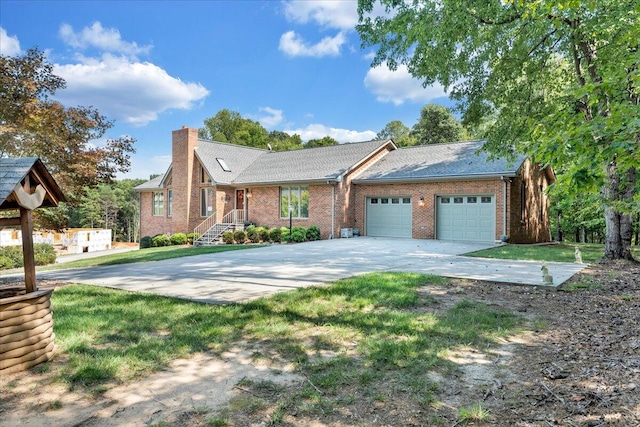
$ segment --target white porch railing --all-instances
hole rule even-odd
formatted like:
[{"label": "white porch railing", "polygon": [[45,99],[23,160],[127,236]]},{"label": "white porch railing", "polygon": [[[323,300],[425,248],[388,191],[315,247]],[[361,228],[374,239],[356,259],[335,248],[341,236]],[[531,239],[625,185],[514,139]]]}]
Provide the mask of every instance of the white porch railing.
[{"label": "white porch railing", "polygon": [[237,229],[237,227],[244,225],[244,218],[245,220],[244,210],[240,209],[236,209],[229,212],[216,222],[217,214],[215,213],[206,219],[194,229],[194,233],[199,233],[200,237],[193,243],[197,245],[206,245],[215,244],[225,231]]},{"label": "white porch railing", "polygon": [[239,209],[235,209],[233,210],[232,210],[224,216],[220,222],[220,223],[225,224],[233,224],[235,225],[244,224],[244,210]]},{"label": "white porch railing", "polygon": [[194,232],[195,233],[200,236],[204,234],[216,224],[217,212],[214,212],[213,214],[208,217],[197,226],[195,227]]}]

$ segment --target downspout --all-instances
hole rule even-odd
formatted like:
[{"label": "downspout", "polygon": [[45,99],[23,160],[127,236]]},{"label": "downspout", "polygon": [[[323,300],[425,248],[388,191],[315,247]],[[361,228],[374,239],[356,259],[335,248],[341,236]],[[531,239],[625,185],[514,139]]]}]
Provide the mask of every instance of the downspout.
[{"label": "downspout", "polygon": [[503,176],[501,178],[503,182],[504,186],[503,187],[503,231],[502,235],[507,237],[507,189],[508,183],[507,179]]},{"label": "downspout", "polygon": [[332,199],[331,220],[331,235],[330,233],[329,239],[333,239],[334,238],[335,226],[335,183],[333,183],[331,187],[332,189]]}]

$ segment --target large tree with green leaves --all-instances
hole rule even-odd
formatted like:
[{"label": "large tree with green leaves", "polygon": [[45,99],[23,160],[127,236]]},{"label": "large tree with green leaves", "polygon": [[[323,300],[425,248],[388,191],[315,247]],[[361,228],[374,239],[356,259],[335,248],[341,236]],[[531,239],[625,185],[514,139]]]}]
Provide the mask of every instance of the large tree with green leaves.
[{"label": "large tree with green leaves", "polygon": [[298,134],[290,135],[286,132],[274,130],[274,131],[269,132],[269,145],[273,151],[277,151],[294,150],[303,148],[302,138]]},{"label": "large tree with green leaves", "polygon": [[415,145],[421,145],[441,143],[460,141],[465,139],[466,133],[463,127],[448,108],[437,104],[427,104],[421,110],[420,118],[411,131],[411,135],[415,140]]},{"label": "large tree with green leaves", "polygon": [[606,228],[605,259],[631,259],[632,207],[637,193],[636,168],[640,163],[639,137],[640,133],[640,79],[639,64],[640,5],[637,0],[508,0],[419,0],[411,1],[381,0],[386,13],[373,17],[376,0],[359,0],[359,33],[365,46],[373,46],[376,50],[373,66],[386,64],[393,70],[400,64],[406,64],[411,74],[427,84],[441,82],[457,102],[465,125],[476,125],[490,117],[495,120],[488,128],[486,149],[498,154],[525,153],[541,164],[564,167],[564,173],[558,177],[558,185],[565,185],[576,194],[588,192],[601,194]]},{"label": "large tree with green leaves", "polygon": [[82,194],[84,188],[95,186],[99,183],[112,181],[118,172],[126,172],[130,166],[129,154],[135,151],[133,147],[135,140],[128,136],[115,139],[107,139],[104,143],[96,144],[114,124],[91,107],[67,107],[52,99],[57,91],[65,88],[67,82],[53,73],[53,66],[46,59],[44,53],[35,48],[29,50],[22,56],[0,56],[0,156],[15,157],[39,156],[70,199],[76,194]]},{"label": "large tree with green leaves", "polygon": [[327,136],[320,138],[316,139],[312,139],[303,144],[304,149],[305,148],[310,148],[330,146],[338,145],[339,143],[337,140],[329,136]]},{"label": "large tree with green leaves", "polygon": [[405,125],[402,121],[398,120],[393,120],[386,125],[376,136],[377,139],[392,139],[396,145],[401,146],[410,146],[415,145],[415,138],[411,134],[411,129]]},{"label": "large tree with green leaves", "polygon": [[206,139],[234,144],[266,149],[269,138],[268,132],[259,122],[244,118],[237,112],[224,109],[218,112],[215,116],[205,119],[204,123],[204,127],[199,129],[199,136]]}]

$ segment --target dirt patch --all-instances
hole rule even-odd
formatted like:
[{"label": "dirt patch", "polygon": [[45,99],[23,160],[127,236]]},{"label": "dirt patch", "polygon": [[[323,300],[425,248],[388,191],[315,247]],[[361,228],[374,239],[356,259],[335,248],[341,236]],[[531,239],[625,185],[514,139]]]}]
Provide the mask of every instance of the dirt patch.
[{"label": "dirt patch", "polygon": [[[487,413],[485,424],[505,426],[640,426],[640,268],[637,264],[591,265],[558,290],[484,282],[454,280],[451,285],[423,287],[420,293],[427,309],[445,310],[463,299],[482,302],[490,306],[515,312],[527,319],[527,331],[503,341],[489,349],[464,348],[446,355],[460,368],[453,374],[433,373],[432,378],[437,385],[436,399],[426,409],[393,394],[391,385],[387,396],[372,404],[360,399],[366,391],[353,384],[346,392],[354,399],[315,417],[303,416],[285,408],[280,417],[278,404],[283,395],[292,394],[309,381],[293,373],[291,366],[252,357],[248,350],[239,349],[219,357],[201,354],[176,362],[168,369],[132,383],[120,385],[101,394],[87,395],[55,382],[51,373],[37,369],[0,379],[0,425],[57,426],[173,425],[179,426],[222,425],[223,418],[216,418],[230,403],[241,402],[251,410],[237,411],[224,420],[229,425],[244,426],[276,424],[290,426],[375,426],[462,425],[459,409],[479,404]],[[277,385],[277,390],[269,387],[254,387],[257,383]],[[58,357],[51,363],[64,364],[63,357]],[[60,283],[41,283],[41,286],[56,286]],[[262,403],[251,407],[253,401]]]}]

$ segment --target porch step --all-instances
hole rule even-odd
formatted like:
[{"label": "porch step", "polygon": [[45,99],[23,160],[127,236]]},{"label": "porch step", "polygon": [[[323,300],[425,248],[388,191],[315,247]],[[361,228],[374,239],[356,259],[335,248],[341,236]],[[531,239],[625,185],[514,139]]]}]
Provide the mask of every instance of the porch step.
[{"label": "porch step", "polygon": [[244,224],[222,223],[217,223],[204,233],[194,242],[194,246],[208,246],[218,244],[221,242],[223,233],[229,231],[244,230]]}]

